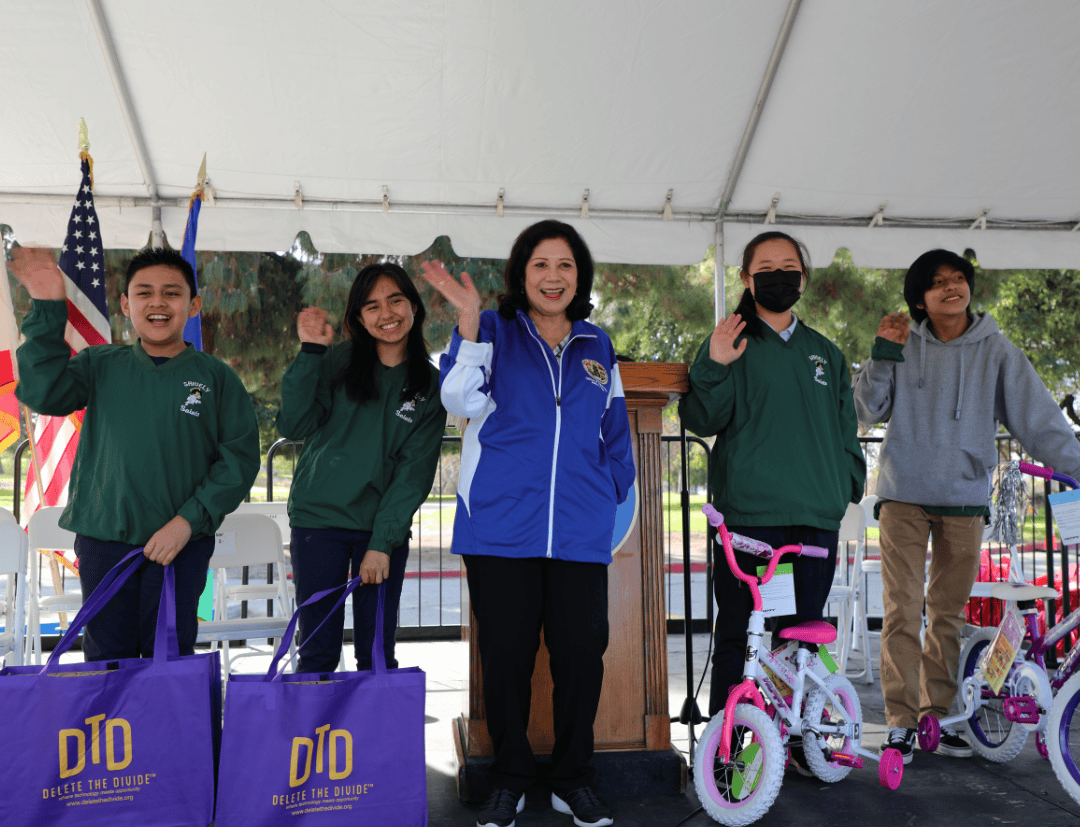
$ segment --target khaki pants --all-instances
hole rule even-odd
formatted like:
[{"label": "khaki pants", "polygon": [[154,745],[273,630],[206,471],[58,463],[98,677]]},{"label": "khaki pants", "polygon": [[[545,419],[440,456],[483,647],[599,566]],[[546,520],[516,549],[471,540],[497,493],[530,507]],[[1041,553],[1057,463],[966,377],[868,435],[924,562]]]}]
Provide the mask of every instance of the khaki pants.
[{"label": "khaki pants", "polygon": [[[984,521],[982,517],[940,516],[926,513],[920,506],[890,501],[881,506],[879,523],[881,548],[884,616],[881,644],[881,676],[888,727],[916,728],[920,717],[929,712],[945,717],[955,696],[963,612],[978,571]],[[927,539],[932,539],[928,586],[925,591],[927,625],[924,648],[920,643],[924,592]]]}]

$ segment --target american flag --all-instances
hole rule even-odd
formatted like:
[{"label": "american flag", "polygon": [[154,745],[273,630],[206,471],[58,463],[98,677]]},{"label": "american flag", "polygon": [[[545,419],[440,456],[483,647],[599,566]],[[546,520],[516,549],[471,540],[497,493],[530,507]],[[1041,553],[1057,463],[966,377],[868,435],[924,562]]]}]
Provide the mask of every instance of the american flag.
[{"label": "american flag", "polygon": [[[65,242],[61,250],[59,266],[66,276],[68,318],[65,339],[74,354],[89,345],[108,344],[111,339],[105,288],[104,251],[92,192],[92,160],[85,151],[81,156],[82,182],[70,215]],[[39,416],[34,432],[37,458],[40,468],[44,502],[40,497],[34,466],[29,467],[26,483],[25,497],[27,517],[42,506],[60,504],[65,496],[76,451],[84,410],[65,417]]]}]

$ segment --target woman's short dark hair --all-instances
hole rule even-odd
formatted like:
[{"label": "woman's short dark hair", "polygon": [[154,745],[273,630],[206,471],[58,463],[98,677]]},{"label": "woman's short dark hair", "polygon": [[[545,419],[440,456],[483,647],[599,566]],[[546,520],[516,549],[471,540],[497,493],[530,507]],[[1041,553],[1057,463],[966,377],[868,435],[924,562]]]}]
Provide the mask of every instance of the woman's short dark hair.
[{"label": "woman's short dark hair", "polygon": [[197,294],[196,276],[192,265],[178,252],[170,248],[152,248],[148,247],[137,253],[128,264],[123,282],[122,294],[127,295],[131,279],[139,270],[158,265],[171,267],[178,270],[183,276],[190,289],[192,300]]},{"label": "woman's short dark hair", "polygon": [[378,378],[380,367],[376,342],[360,321],[361,310],[379,279],[385,276],[393,280],[407,300],[415,307],[413,323],[407,338],[407,382],[401,393],[401,399],[408,400],[429,390],[431,385],[430,359],[423,333],[426,311],[420,294],[404,269],[397,264],[386,262],[366,266],[357,275],[349,292],[342,328],[352,344],[350,359],[335,378],[335,382],[343,382],[347,395],[360,404],[379,399]]},{"label": "woman's short dark hair", "polygon": [[532,225],[521,232],[514,243],[504,270],[505,293],[498,297],[500,314],[507,319],[514,319],[518,310],[528,313],[530,306],[525,290],[525,275],[526,267],[536,247],[545,240],[562,239],[570,246],[577,270],[577,290],[566,310],[567,317],[571,322],[588,318],[593,308],[590,297],[594,276],[594,266],[590,251],[578,232],[571,225],[555,220],[545,220]]},{"label": "woman's short dark hair", "polygon": [[915,260],[906,273],[903,293],[911,318],[918,323],[929,317],[926,310],[917,306],[924,303],[925,294],[933,285],[934,279],[941,267],[953,269],[963,274],[973,295],[974,289],[974,265],[960,255],[944,249],[934,249],[921,255]]},{"label": "woman's short dark hair", "polygon": [[[804,243],[786,233],[778,231],[767,231],[756,236],[747,243],[743,253],[741,272],[749,275],[756,249],[763,243],[773,240],[786,240],[795,247],[808,286],[810,279],[811,268],[809,252]],[[764,323],[757,314],[755,299],[749,288],[745,288],[739,303],[735,311],[745,323],[744,331],[750,338],[761,339],[764,334]]]}]

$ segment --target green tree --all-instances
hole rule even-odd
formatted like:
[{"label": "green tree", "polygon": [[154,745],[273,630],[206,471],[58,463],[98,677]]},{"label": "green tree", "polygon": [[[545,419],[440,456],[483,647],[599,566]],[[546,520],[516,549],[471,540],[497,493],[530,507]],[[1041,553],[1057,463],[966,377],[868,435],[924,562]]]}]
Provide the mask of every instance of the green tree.
[{"label": "green tree", "polygon": [[1053,395],[1069,408],[1072,403],[1065,398],[1076,393],[1080,383],[1080,310],[1080,270],[1011,270],[992,273],[1000,282],[1000,299],[994,311],[994,315],[1006,336],[1025,353]]},{"label": "green tree", "polygon": [[637,361],[687,362],[692,360],[698,347],[714,326],[712,262],[708,259],[700,265],[689,267],[597,264],[594,291],[597,309],[592,320],[605,329],[611,337],[617,353]]}]

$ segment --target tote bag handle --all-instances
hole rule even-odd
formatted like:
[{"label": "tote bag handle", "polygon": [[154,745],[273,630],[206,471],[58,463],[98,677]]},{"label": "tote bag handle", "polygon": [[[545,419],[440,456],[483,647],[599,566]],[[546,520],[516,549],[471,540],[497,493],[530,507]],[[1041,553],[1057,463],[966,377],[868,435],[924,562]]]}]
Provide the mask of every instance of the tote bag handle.
[{"label": "tote bag handle", "polygon": [[[123,586],[146,559],[141,547],[130,552],[109,571],[82,606],[66,632],[54,649],[43,669],[41,674],[57,671],[61,656],[70,649],[89,620],[95,616]],[[180,658],[176,631],[175,576],[172,563],[164,567],[164,577],[156,627],[154,661],[161,662]]]},{"label": "tote bag handle", "polygon": [[[287,652],[298,622],[301,608],[311,605],[341,589],[345,589],[331,610],[309,635],[308,640],[312,639],[318,631],[337,610],[342,607],[349,595],[364,583],[360,577],[356,577],[339,586],[315,593],[299,606],[294,613],[266,675],[272,680],[279,680],[307,641],[299,646],[293,656],[289,657],[279,670],[277,665]],[[374,670],[378,675],[387,672],[383,642],[384,628],[385,593],[386,586],[385,582],[378,586],[378,601],[376,615],[375,639],[372,648],[372,662]]]}]

